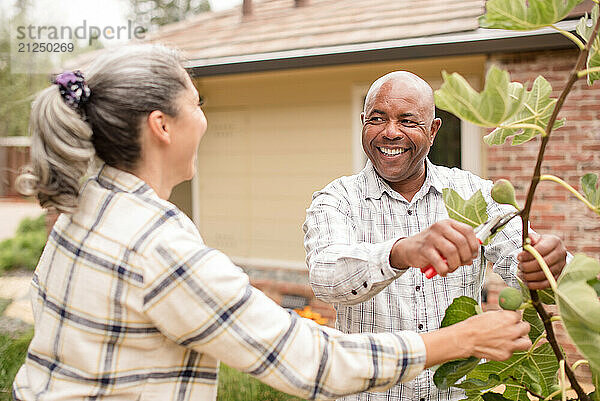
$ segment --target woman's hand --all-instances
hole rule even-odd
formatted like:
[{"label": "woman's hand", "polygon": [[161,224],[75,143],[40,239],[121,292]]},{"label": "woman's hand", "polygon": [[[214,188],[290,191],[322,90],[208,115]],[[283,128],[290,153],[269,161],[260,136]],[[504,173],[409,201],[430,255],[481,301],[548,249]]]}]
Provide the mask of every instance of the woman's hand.
[{"label": "woman's hand", "polygon": [[530,328],[529,324],[521,320],[521,313],[512,311],[492,311],[471,317],[457,324],[430,333],[426,333],[422,335],[427,351],[426,368],[448,361],[472,356],[499,361],[509,359],[514,352],[527,350],[533,344],[527,335]]}]

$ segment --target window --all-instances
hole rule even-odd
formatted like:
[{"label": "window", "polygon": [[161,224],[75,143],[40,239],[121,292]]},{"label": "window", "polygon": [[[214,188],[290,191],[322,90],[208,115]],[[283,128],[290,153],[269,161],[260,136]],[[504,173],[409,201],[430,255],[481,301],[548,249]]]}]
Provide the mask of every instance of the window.
[{"label": "window", "polygon": [[436,108],[436,116],[442,120],[442,125],[429,152],[429,158],[434,164],[449,167],[461,167],[461,122],[459,118],[448,112]]}]

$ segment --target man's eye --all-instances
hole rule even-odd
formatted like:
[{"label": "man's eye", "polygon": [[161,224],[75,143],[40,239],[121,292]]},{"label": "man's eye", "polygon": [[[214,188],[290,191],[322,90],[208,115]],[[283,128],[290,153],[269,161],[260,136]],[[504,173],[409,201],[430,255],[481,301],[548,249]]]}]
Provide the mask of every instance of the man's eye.
[{"label": "man's eye", "polygon": [[384,122],[384,119],[380,117],[371,117],[368,121],[368,122],[375,123],[380,123]]},{"label": "man's eye", "polygon": [[200,108],[203,104],[204,105],[205,100],[204,99],[202,96],[200,96],[198,101],[198,105]]},{"label": "man's eye", "polygon": [[403,119],[405,120],[401,120],[401,123],[403,126],[412,128],[416,127],[420,125],[419,123],[411,120]]}]

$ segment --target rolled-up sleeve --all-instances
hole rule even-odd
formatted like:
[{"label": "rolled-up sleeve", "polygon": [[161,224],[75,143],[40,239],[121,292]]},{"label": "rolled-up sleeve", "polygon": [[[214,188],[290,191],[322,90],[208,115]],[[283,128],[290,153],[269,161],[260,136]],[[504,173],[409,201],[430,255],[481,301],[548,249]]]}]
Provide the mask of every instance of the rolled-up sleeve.
[{"label": "rolled-up sleeve", "polygon": [[332,190],[324,190],[314,194],[311,206],[310,205],[303,228],[305,234],[304,239],[310,284],[317,298],[329,303],[350,305],[363,302],[373,297],[407,270],[392,268],[389,259],[391,249],[398,238],[379,243],[359,242],[357,233],[358,228],[350,217],[350,207],[346,197]]},{"label": "rolled-up sleeve", "polygon": [[333,399],[347,394],[369,390],[382,391],[401,381],[411,380],[423,370],[425,361],[425,346],[419,334],[408,332],[365,334],[346,334],[314,323],[282,308],[249,284],[248,276],[222,253],[199,244],[195,238],[182,234],[156,246],[144,262],[150,267],[144,290],[143,310],[163,334],[176,343],[221,360],[233,367],[251,374],[270,385],[283,391],[310,399]]}]

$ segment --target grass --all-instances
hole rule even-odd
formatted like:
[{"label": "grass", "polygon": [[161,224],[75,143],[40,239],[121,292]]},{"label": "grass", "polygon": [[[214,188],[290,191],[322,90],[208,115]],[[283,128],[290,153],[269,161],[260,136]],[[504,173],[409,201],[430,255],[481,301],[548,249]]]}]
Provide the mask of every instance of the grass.
[{"label": "grass", "polygon": [[12,399],[11,394],[12,383],[17,372],[25,359],[27,349],[33,335],[32,330],[16,338],[0,333],[0,401],[9,401]]},{"label": "grass", "polygon": [[221,364],[219,376],[219,383],[217,401],[301,401],[302,399],[278,391],[252,377],[247,374],[238,371],[226,365]]},{"label": "grass", "polygon": [[1,316],[12,301],[8,299],[6,299],[0,298],[0,316]]}]

